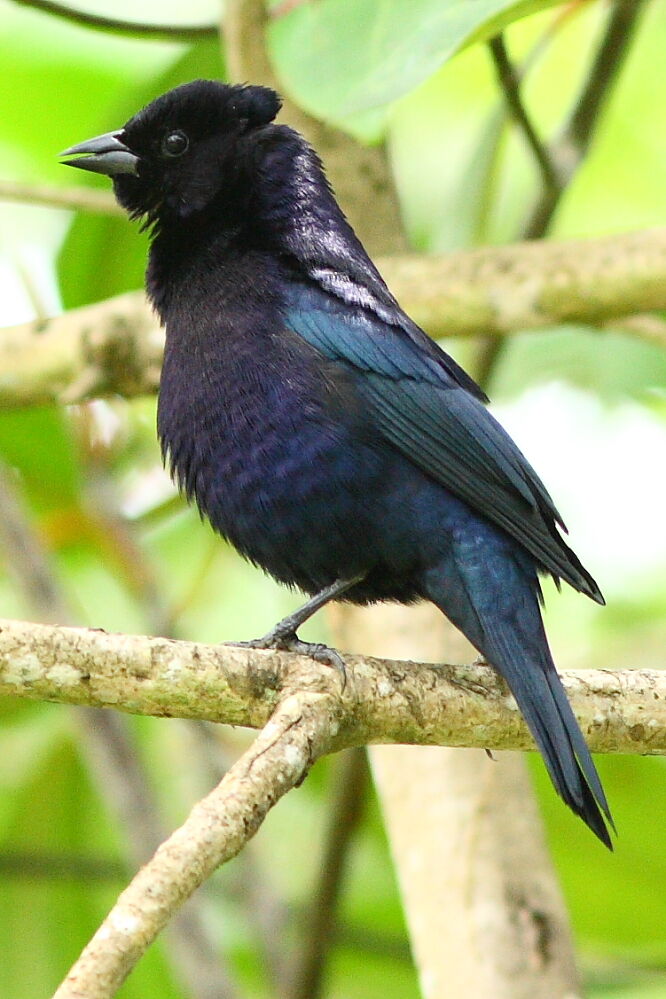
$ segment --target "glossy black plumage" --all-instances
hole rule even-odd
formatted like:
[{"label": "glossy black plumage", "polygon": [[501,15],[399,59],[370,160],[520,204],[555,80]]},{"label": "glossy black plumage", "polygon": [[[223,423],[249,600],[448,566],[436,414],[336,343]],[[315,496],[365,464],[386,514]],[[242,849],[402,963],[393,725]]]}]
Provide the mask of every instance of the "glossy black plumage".
[{"label": "glossy black plumage", "polygon": [[559,794],[608,846],[610,814],[597,773],[554,668],[541,621],[538,573],[548,573],[602,603],[598,586],[561,537],[562,521],[538,476],[484,406],[485,397],[469,376],[410,320],[395,301],[335,202],[316,155],[298,133],[273,122],[280,103],[269,89],[197,81],[166,94],[135,116],[123,129],[66,151],[72,165],[112,174],[119,203],[153,229],[146,287],[168,331],[158,413],[158,431],[166,459],[183,490],[238,551],[281,581],[314,595],[341,580],[348,586],[342,598],[356,602],[431,599],[505,677],[529,725]]}]

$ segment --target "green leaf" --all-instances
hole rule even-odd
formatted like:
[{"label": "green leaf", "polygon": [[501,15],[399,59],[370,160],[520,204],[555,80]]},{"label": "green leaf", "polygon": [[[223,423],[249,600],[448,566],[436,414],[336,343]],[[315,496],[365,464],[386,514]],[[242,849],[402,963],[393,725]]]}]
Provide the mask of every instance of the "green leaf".
[{"label": "green leaf", "polygon": [[600,331],[587,327],[561,326],[543,332],[518,334],[510,339],[491,383],[491,396],[495,399],[510,397],[522,391],[526,386],[559,379],[596,393],[609,402],[616,402],[628,396],[646,399],[651,391],[666,385],[666,353],[661,347],[615,330]]},{"label": "green leaf", "polygon": [[377,108],[401,97],[416,87],[465,46],[489,38],[510,23],[552,5],[556,0],[411,0],[319,0],[299,5],[284,16],[275,19],[268,30],[269,50],[281,82],[295,100],[318,117],[339,121],[347,116]]},{"label": "green leaf", "polygon": [[77,502],[81,486],[79,463],[68,420],[63,411],[52,406],[27,410],[8,411],[0,414],[0,460],[20,473],[23,488],[32,508],[41,513],[72,506]]}]

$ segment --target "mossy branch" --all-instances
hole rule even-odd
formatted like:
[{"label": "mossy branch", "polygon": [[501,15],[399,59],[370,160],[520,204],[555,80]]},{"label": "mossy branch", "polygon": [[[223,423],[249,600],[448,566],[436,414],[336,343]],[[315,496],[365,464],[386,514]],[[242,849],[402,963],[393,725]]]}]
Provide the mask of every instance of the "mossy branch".
[{"label": "mossy branch", "polygon": [[[212,645],[0,619],[0,694],[64,703],[114,708],[137,714],[200,719],[256,728],[265,726],[281,703],[289,696],[321,695],[335,701],[335,725],[326,736],[324,752],[370,743],[401,743],[524,750],[535,747],[511,695],[494,670],[484,665],[432,665],[345,655],[348,675],[344,690],[337,672],[301,656],[222,645]],[[598,670],[563,672],[563,682],[590,747],[597,752],[666,754],[666,670]]]}]

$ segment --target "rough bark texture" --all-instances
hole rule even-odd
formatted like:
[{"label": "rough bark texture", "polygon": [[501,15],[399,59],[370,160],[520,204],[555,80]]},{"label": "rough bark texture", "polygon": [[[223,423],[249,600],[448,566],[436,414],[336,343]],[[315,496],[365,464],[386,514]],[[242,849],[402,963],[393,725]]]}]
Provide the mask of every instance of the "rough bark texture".
[{"label": "rough bark texture", "polygon": [[[338,672],[299,655],[129,635],[109,634],[99,630],[0,620],[0,696],[111,708],[137,714],[200,719],[261,729],[285,697],[291,694],[325,694],[338,704],[339,720],[328,751],[370,743],[405,743],[507,749],[533,749],[533,743],[512,696],[493,670],[485,665],[454,666],[376,659],[345,654],[347,680],[344,689]],[[666,670],[598,670],[563,672],[563,682],[588,742],[594,751],[649,754],[666,754]],[[414,608],[412,614],[393,607],[376,609],[377,629],[384,629],[386,645],[399,653],[411,626],[431,643],[430,608]],[[367,647],[371,642],[365,622],[350,613],[342,635]],[[396,631],[388,632],[388,618]]]}]

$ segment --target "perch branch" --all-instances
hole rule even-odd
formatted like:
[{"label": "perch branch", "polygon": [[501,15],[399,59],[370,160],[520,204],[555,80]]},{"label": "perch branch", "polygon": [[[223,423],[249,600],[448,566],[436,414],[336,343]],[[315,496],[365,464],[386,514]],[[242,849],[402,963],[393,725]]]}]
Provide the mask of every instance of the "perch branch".
[{"label": "perch branch", "polygon": [[[289,693],[325,695],[337,702],[339,724],[326,749],[335,750],[370,743],[406,743],[506,749],[533,749],[533,744],[515,703],[493,669],[484,665],[446,666],[347,656],[348,680],[343,691],[337,673],[296,655],[88,630],[0,620],[0,694],[65,703],[112,707],[131,713],[193,718],[261,729]],[[666,670],[598,670],[563,672],[563,683],[591,748],[598,752],[666,754]]]}]

